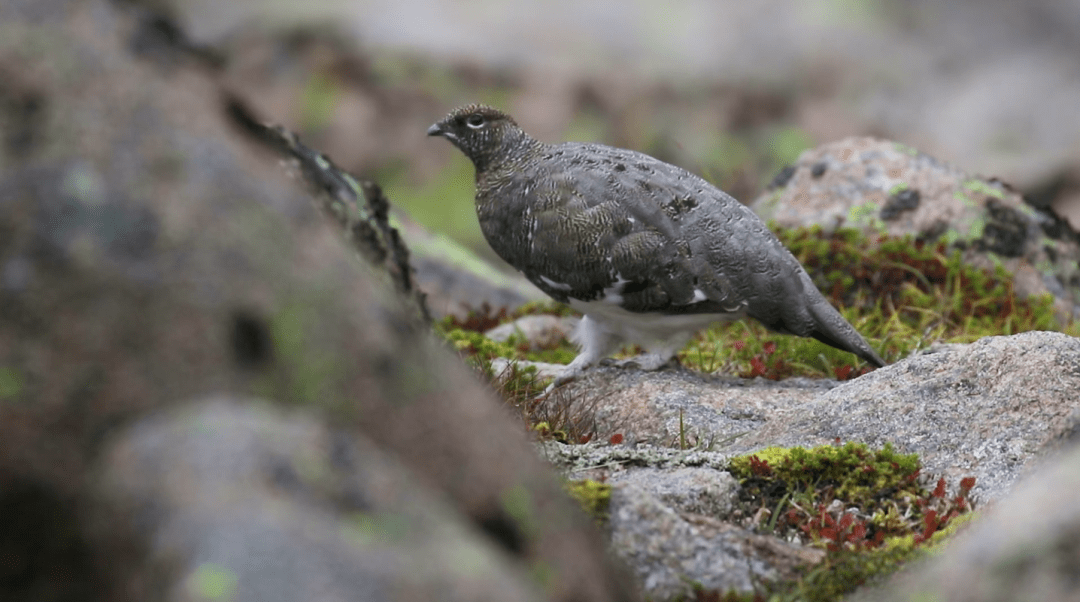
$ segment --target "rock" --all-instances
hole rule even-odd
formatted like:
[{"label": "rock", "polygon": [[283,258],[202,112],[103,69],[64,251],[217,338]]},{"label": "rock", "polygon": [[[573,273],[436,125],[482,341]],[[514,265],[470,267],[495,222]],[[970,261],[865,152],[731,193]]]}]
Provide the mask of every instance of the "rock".
[{"label": "rock", "polygon": [[823,550],[800,546],[766,535],[756,534],[729,521],[740,490],[737,481],[723,469],[729,457],[725,454],[696,450],[679,450],[641,445],[567,445],[548,441],[542,445],[543,455],[573,479],[590,478],[612,485],[606,525],[613,552],[634,570],[648,599],[667,600],[692,595],[692,583],[709,590],[751,592],[760,581],[793,579],[798,569],[822,560]]},{"label": "rock", "polygon": [[746,454],[768,446],[813,446],[852,441],[879,447],[889,441],[902,453],[919,453],[926,474],[945,476],[953,487],[964,477],[976,476],[975,496],[981,501],[999,500],[1032,462],[1073,437],[1080,424],[1076,401],[1080,396],[1080,339],[1056,332],[1030,332],[1006,337],[987,337],[969,345],[945,345],[844,383],[792,379],[780,382],[706,377],[683,370],[668,370],[653,374],[602,366],[579,382],[568,386],[568,398],[594,413],[599,441],[620,432],[628,444],[650,443],[678,448],[682,444],[729,454]]},{"label": "rock", "polygon": [[279,126],[259,126],[251,124],[252,131],[259,133],[259,139],[282,154],[303,175],[313,199],[327,217],[333,221],[363,260],[373,267],[376,274],[385,278],[385,284],[394,288],[405,305],[407,314],[422,327],[430,326],[431,316],[426,303],[426,296],[417,284],[408,248],[397,229],[390,222],[390,204],[380,186],[370,181],[359,181],[336,166],[330,158],[303,144],[295,134]]},{"label": "rock", "polygon": [[1056,332],[1029,332],[1006,337],[986,337],[969,345],[948,347],[941,352],[913,356],[838,386],[792,412],[779,415],[754,432],[736,441],[730,450],[737,453],[759,446],[821,445],[835,441],[856,441],[878,447],[890,441],[899,452],[920,454],[925,475],[943,475],[953,485],[965,476],[976,476],[975,498],[982,502],[1001,499],[1012,487],[1017,478],[1041,457],[1073,438],[1080,427],[1080,339]]},{"label": "rock", "polygon": [[911,567],[881,586],[867,589],[852,597],[853,601],[896,602],[914,600],[948,600],[954,602],[981,602],[1025,600],[1060,601],[1080,599],[1080,554],[1077,549],[1080,530],[1080,505],[1071,493],[1080,490],[1080,449],[1074,445],[1068,451],[1049,461],[1017,486],[1016,490],[999,503],[984,510],[979,518],[938,554],[918,566]]},{"label": "rock", "polygon": [[722,471],[728,464],[729,454],[698,449],[679,449],[642,444],[636,445],[599,443],[595,439],[590,443],[573,445],[565,444],[554,441],[545,441],[539,444],[542,456],[575,480],[584,478],[621,480],[629,476],[620,476],[620,472],[649,468],[677,470],[687,468],[704,468]]},{"label": "rock", "polygon": [[1023,295],[1054,294],[1061,319],[1080,314],[1080,238],[1063,221],[1026,204],[1020,195],[999,181],[969,175],[955,167],[896,142],[856,136],[802,152],[785,182],[760,196],[750,204],[760,216],[786,227],[819,225],[829,231],[839,225],[857,227],[868,233],[884,233],[931,241],[942,239],[963,250],[965,261],[992,270],[996,259],[1013,274],[1017,292]]},{"label": "rock", "polygon": [[574,317],[564,317],[542,314],[525,316],[509,323],[503,324],[484,333],[487,338],[500,342],[505,341],[515,334],[529,344],[530,349],[537,349],[554,347],[571,336],[581,319]]},{"label": "rock", "polygon": [[739,486],[737,481],[727,472],[706,468],[686,467],[667,470],[652,468],[644,468],[615,474],[609,479],[610,483],[623,487],[631,487],[643,490],[664,504],[679,512],[718,517],[726,515],[732,511],[733,499]]},{"label": "rock", "polygon": [[821,561],[825,551],[791,544],[770,536],[757,534],[707,516],[682,514],[662,503],[644,488],[628,483],[613,487],[610,505],[610,526],[614,553],[632,567],[639,577],[648,596],[653,599],[671,599],[692,595],[694,583],[707,590],[751,592],[757,582],[794,579],[799,568]]},{"label": "rock", "polygon": [[503,374],[512,364],[520,368],[524,368],[531,367],[536,369],[536,375],[538,379],[542,379],[555,378],[565,369],[565,365],[545,362],[535,362],[524,360],[510,360],[503,358],[492,358],[491,363],[492,373],[497,376]]},{"label": "rock", "polygon": [[836,381],[803,379],[776,381],[761,379],[751,380],[702,374],[683,369],[669,369],[651,374],[612,366],[597,366],[586,372],[580,381],[566,385],[566,397],[572,400],[576,409],[586,410],[594,415],[598,434],[603,440],[615,433],[623,435],[628,443],[678,447],[684,442],[691,446],[727,450],[736,442],[776,418],[796,409],[837,385]]},{"label": "rock", "polygon": [[[610,532],[614,550],[639,574],[648,595],[660,600],[688,592],[679,575],[710,588],[752,591],[751,578],[785,575],[786,567],[811,565],[818,550],[805,550],[776,539],[767,543],[738,526],[745,520],[732,511],[740,489],[724,470],[731,455],[751,453],[767,446],[813,446],[855,441],[878,447],[890,442],[901,453],[918,453],[929,483],[943,475],[950,490],[956,490],[962,477],[976,477],[974,496],[980,505],[1006,503],[1015,482],[1048,454],[1075,440],[1080,418],[1080,339],[1054,332],[1032,332],[1006,337],[987,337],[969,345],[940,345],[848,382],[743,380],[707,377],[679,369],[648,373],[602,366],[567,388],[569,398],[595,412],[598,436],[592,439],[603,443],[614,431],[625,435],[625,445],[544,443],[543,455],[572,479],[590,478],[612,484]],[[1071,490],[1066,482],[1055,491]]]},{"label": "rock", "polygon": [[[213,598],[208,589],[237,602],[264,602],[302,600],[541,600],[545,597],[506,551],[476,530],[452,503],[403,464],[362,435],[331,427],[310,414],[262,400],[219,397],[190,403],[134,421],[113,436],[95,471],[99,476],[99,515],[129,521],[123,528],[142,533],[149,547],[136,570],[152,573],[155,567],[169,565],[175,573],[173,595],[186,600]],[[122,526],[111,522],[98,527],[111,530]]]},{"label": "rock", "polygon": [[[118,516],[96,503],[99,460],[125,427],[195,400],[219,395],[262,398],[372,444],[444,500],[473,535],[500,549],[509,559],[518,589],[552,599],[632,600],[629,583],[609,562],[588,520],[569,500],[497,399],[405,312],[401,298],[350,250],[312,201],[285,177],[276,157],[252,142],[247,128],[197,61],[175,44],[174,30],[136,5],[102,1],[43,0],[0,4],[0,77],[5,98],[29,99],[43,110],[29,122],[18,115],[26,103],[0,103],[0,452],[0,505],[20,529],[2,533],[5,574],[18,577],[0,581],[0,598],[146,600],[181,591],[174,563],[185,558],[150,556],[153,516]],[[326,569],[376,574],[379,566]]]}]

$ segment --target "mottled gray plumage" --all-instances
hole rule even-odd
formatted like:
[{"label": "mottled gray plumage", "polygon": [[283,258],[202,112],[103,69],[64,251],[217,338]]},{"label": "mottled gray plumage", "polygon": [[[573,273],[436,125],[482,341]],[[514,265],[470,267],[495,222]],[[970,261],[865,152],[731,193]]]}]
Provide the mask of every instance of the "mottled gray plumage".
[{"label": "mottled gray plumage", "polygon": [[816,339],[855,354],[877,367],[886,365],[861,336],[822,296],[799,263],[752,211],[696,175],[638,152],[596,144],[571,143],[545,144],[529,136],[508,115],[485,105],[469,105],[455,110],[427,131],[445,137],[472,159],[476,169],[476,206],[482,231],[494,250],[548,295],[586,314],[575,338],[583,350],[558,381],[569,380],[625,342],[640,343],[654,355],[636,363],[649,370],[662,366],[700,329],[715,321],[753,317],[772,330]]}]

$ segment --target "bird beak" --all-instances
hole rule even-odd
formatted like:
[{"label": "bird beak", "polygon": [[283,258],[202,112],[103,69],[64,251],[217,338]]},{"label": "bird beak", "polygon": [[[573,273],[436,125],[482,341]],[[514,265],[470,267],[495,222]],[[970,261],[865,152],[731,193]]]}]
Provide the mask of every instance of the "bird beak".
[{"label": "bird beak", "polygon": [[427,133],[428,136],[436,136],[443,135],[444,131],[440,123],[435,123],[428,128]]}]

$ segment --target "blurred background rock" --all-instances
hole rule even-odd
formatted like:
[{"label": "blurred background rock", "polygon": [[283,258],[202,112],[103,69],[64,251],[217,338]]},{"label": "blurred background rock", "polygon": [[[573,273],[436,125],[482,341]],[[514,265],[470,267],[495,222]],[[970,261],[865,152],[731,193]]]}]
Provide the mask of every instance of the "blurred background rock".
[{"label": "blurred background rock", "polygon": [[221,53],[224,80],[258,118],[285,124],[347,169],[383,182],[392,201],[422,223],[492,257],[480,237],[472,207],[472,168],[458,152],[423,135],[427,126],[452,106],[480,100],[509,110],[526,129],[542,140],[599,141],[641,150],[699,173],[748,203],[776,173],[806,148],[852,135],[877,135],[902,142],[974,173],[998,177],[1017,187],[1031,203],[1080,224],[1080,4],[1073,0],[981,1],[768,0],[596,1],[501,2],[490,0],[327,0],[299,4],[277,0],[187,0],[166,6],[196,43]]}]

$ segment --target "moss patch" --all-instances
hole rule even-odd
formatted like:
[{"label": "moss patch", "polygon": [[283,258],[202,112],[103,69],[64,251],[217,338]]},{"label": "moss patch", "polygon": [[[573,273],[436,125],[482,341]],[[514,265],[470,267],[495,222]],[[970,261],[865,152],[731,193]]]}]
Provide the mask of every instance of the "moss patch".
[{"label": "moss patch", "polygon": [[[564,340],[547,349],[531,349],[523,340],[513,337],[504,342],[495,342],[482,334],[497,325],[515,320],[526,315],[543,314],[568,315],[573,313],[569,308],[551,302],[527,303],[511,313],[504,308],[496,310],[486,306],[462,319],[449,316],[436,324],[436,332],[449,342],[458,354],[463,357],[509,406],[517,411],[526,430],[542,440],[554,440],[564,443],[586,443],[594,434],[593,420],[587,408],[571,403],[562,390],[557,390],[546,396],[540,396],[550,382],[539,377],[535,367],[517,363],[523,360],[543,362],[568,363],[576,354],[573,344]],[[494,358],[506,358],[512,360],[505,367],[496,369]]]},{"label": "moss patch", "polygon": [[528,361],[567,364],[576,356],[576,348],[565,339],[549,347],[535,348],[519,337],[513,335],[504,342],[495,342],[485,337],[483,333],[501,324],[512,322],[527,315],[546,314],[560,316],[575,314],[569,307],[549,302],[530,302],[510,312],[505,307],[497,310],[487,307],[472,311],[464,320],[449,315],[436,325],[436,330],[473,364],[479,366],[495,357]]},{"label": "moss patch", "polygon": [[13,368],[0,366],[0,401],[10,400],[16,398],[21,392],[23,388],[23,379],[21,373]]},{"label": "moss patch", "polygon": [[611,494],[611,485],[593,480],[568,481],[565,486],[565,490],[579,503],[584,510],[598,522],[607,521]]},{"label": "moss patch", "polygon": [[749,527],[787,539],[824,548],[828,552],[823,562],[808,569],[796,583],[770,585],[765,591],[728,599],[762,599],[766,593],[770,600],[836,600],[870,580],[895,571],[898,567],[939,544],[967,519],[973,506],[967,496],[975,483],[974,477],[962,479],[957,491],[951,496],[943,478],[928,488],[919,477],[920,465],[917,456],[896,453],[889,445],[875,451],[862,444],[849,443],[841,446],[823,446],[807,450],[802,448],[769,448],[754,454],[732,458],[729,469],[742,485],[738,510],[734,515],[745,517]]}]

